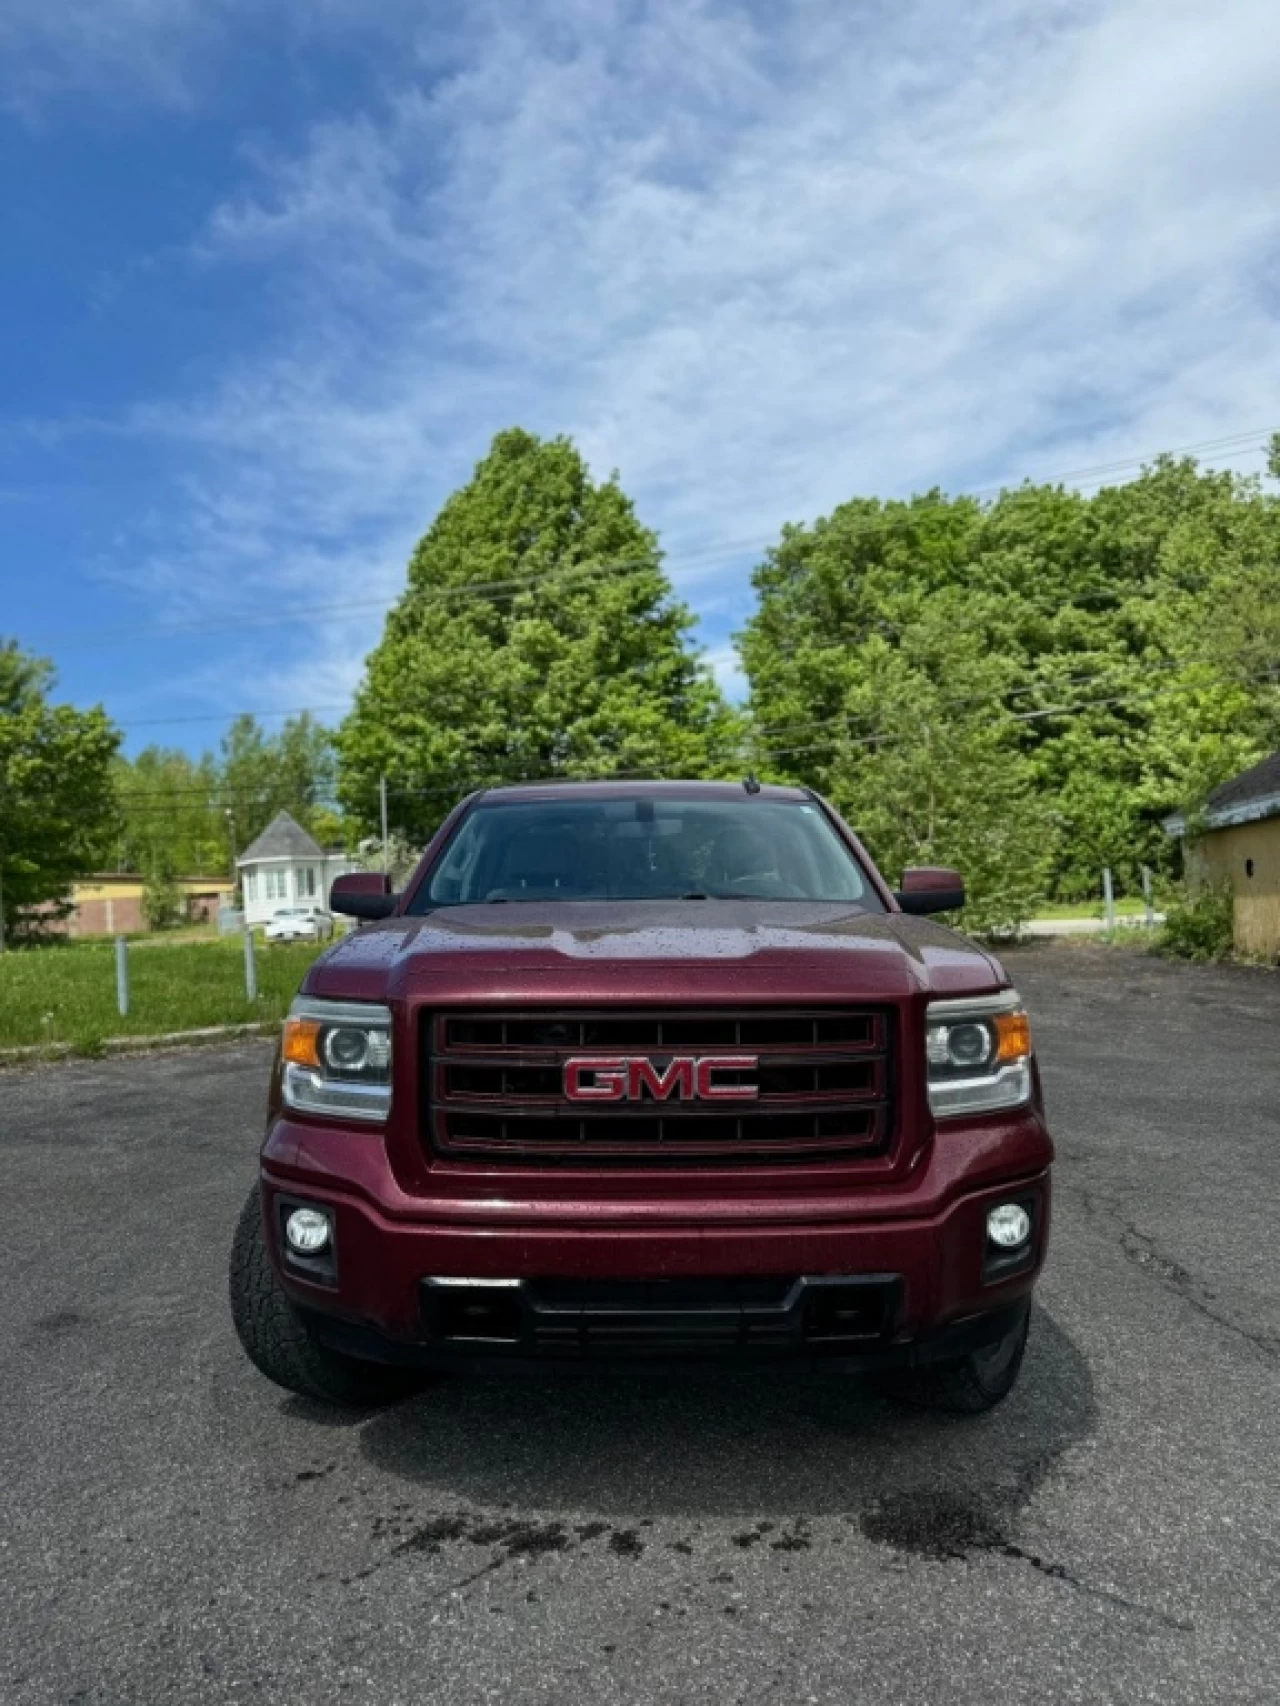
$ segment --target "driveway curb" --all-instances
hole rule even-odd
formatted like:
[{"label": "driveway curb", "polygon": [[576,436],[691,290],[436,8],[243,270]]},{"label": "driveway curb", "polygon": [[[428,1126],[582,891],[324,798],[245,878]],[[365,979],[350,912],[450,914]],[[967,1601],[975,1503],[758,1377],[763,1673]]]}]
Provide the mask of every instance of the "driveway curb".
[{"label": "driveway curb", "polygon": [[208,1027],[146,1036],[107,1037],[90,1055],[68,1043],[28,1045],[0,1050],[0,1068],[10,1065],[58,1061],[70,1058],[92,1058],[101,1055],[129,1054],[215,1043],[245,1037],[271,1034],[278,1028],[279,1021],[254,1021],[238,1024]]}]

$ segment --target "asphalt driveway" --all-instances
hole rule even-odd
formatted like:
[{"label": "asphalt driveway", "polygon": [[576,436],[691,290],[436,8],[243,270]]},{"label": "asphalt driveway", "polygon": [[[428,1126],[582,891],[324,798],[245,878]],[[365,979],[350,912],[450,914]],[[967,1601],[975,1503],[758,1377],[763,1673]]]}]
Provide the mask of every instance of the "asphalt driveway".
[{"label": "asphalt driveway", "polygon": [[906,1416],[847,1385],[752,1374],[662,1386],[618,1376],[443,1384],[391,1412],[338,1420],[268,1386],[239,1354],[225,1307],[226,1247],[252,1173],[267,1055],[263,1044],[0,1074],[0,1347],[0,1699],[4,1702],[548,1702],[1103,1702],[1275,1702],[1280,1690],[1280,1298],[1274,1222],[1280,1200],[1280,974],[1171,967],[1112,950],[1019,949],[1008,960],[1032,1007],[1060,1157],[1054,1247],[1021,1386],[1000,1412],[973,1422]]}]

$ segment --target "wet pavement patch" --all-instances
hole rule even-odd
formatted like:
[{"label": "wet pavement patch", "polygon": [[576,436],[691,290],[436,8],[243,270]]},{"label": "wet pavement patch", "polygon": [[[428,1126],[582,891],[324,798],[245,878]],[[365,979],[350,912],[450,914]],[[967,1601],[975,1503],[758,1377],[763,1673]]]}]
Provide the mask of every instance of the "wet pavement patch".
[{"label": "wet pavement patch", "polygon": [[92,1323],[92,1317],[84,1311],[71,1308],[65,1308],[48,1313],[38,1318],[32,1325],[32,1337],[44,1335],[59,1337],[89,1327]]},{"label": "wet pavement patch", "polygon": [[794,1552],[808,1550],[813,1545],[807,1522],[799,1518],[790,1532],[785,1532],[770,1543],[771,1550],[781,1552]]},{"label": "wet pavement patch", "polygon": [[404,1538],[396,1548],[398,1552],[424,1552],[430,1554],[438,1553],[444,1544],[465,1537],[470,1525],[467,1516],[455,1514],[436,1517],[420,1525]]},{"label": "wet pavement patch", "polygon": [[866,1539],[932,1559],[962,1559],[977,1551],[1001,1551],[1010,1544],[1008,1537],[989,1511],[978,1504],[944,1493],[922,1492],[889,1499],[860,1515],[860,1527]]},{"label": "wet pavement patch", "polygon": [[[520,1556],[531,1557],[564,1550],[570,1542],[562,1523],[553,1522],[543,1524],[523,1523],[512,1524],[507,1532],[498,1537],[499,1543],[504,1546],[509,1556]],[[470,1536],[476,1544],[484,1544],[477,1533]]]},{"label": "wet pavement patch", "polygon": [[978,1504],[943,1492],[905,1496],[885,1501],[859,1518],[861,1530],[868,1540],[935,1561],[963,1561],[975,1554],[988,1554],[1019,1563],[1077,1593],[1130,1614],[1151,1626],[1187,1634],[1194,1628],[1191,1622],[1158,1608],[1140,1603],[1118,1592],[1086,1582],[1065,1565],[1049,1561],[1014,1541],[991,1511]]},{"label": "wet pavement patch", "polygon": [[509,1557],[530,1557],[563,1550],[570,1544],[570,1535],[561,1521],[538,1522],[517,1518],[486,1519],[463,1513],[438,1515],[415,1527],[398,1542],[395,1552],[420,1552],[435,1554],[450,1542],[465,1541],[477,1546],[501,1546]]},{"label": "wet pavement patch", "polygon": [[759,1523],[753,1528],[732,1536],[733,1544],[745,1550],[759,1543],[765,1535],[773,1530],[774,1524],[768,1521],[764,1521]]}]

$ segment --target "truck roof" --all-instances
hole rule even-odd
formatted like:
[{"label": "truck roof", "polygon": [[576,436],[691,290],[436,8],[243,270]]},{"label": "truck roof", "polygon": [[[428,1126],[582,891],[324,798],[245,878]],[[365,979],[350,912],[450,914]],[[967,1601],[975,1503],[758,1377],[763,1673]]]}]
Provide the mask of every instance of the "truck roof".
[{"label": "truck roof", "polygon": [[736,799],[750,798],[802,801],[812,798],[808,790],[798,786],[761,784],[749,791],[742,781],[666,780],[612,780],[560,780],[511,784],[485,789],[476,798],[488,801],[537,801],[553,799],[594,798],[611,799],[645,797],[676,799]]}]

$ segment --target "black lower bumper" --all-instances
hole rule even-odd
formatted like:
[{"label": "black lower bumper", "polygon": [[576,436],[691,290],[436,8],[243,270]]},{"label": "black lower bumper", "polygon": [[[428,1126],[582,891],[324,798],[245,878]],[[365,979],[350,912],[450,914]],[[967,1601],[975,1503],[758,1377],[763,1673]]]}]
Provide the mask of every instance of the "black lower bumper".
[{"label": "black lower bumper", "polygon": [[885,1371],[953,1360],[1005,1336],[1029,1306],[1026,1299],[920,1334],[905,1333],[900,1325],[902,1286],[899,1276],[882,1274],[855,1277],[635,1282],[528,1280],[505,1282],[423,1280],[421,1338],[401,1340],[341,1317],[306,1311],[307,1325],[318,1340],[333,1349],[370,1361],[438,1369],[548,1367],[606,1363],[653,1368],[769,1363],[844,1372]]}]

